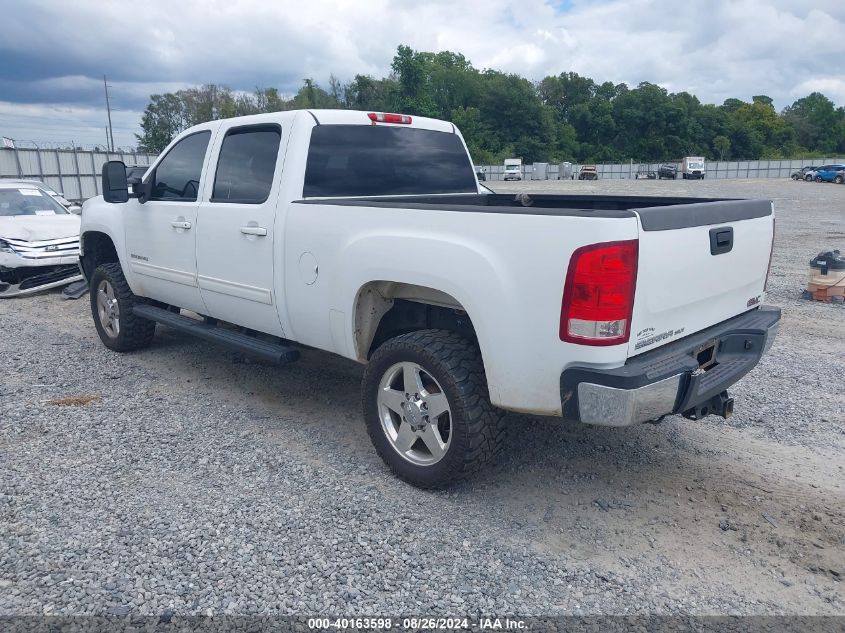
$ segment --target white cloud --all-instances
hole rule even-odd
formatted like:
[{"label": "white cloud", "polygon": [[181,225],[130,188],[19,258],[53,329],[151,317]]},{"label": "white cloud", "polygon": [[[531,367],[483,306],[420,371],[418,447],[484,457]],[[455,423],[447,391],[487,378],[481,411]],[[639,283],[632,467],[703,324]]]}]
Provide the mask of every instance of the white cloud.
[{"label": "white cloud", "polygon": [[[572,70],[599,80],[635,84],[648,80],[674,91],[689,91],[704,101],[721,103],[725,98],[769,94],[779,108],[817,88],[845,106],[841,61],[845,56],[845,12],[828,0],[749,0],[669,3],[657,0],[576,1],[563,13],[541,0],[430,0],[424,4],[411,0],[268,2],[264,0],[151,0],[142,4],[104,3],[99,0],[42,0],[3,8],[6,25],[0,50],[41,59],[40,70],[54,58],[56,74],[41,78],[42,87],[61,93],[93,89],[104,71],[109,74],[115,100],[144,98],[148,93],[208,82],[223,83],[244,91],[259,85],[292,90],[307,76],[325,83],[331,73],[345,80],[356,74],[387,75],[398,43],[424,50],[451,50],[463,53],[478,67],[517,72],[533,79]],[[0,120],[3,133],[9,135],[8,117]],[[91,113],[78,111],[83,120]]]}]

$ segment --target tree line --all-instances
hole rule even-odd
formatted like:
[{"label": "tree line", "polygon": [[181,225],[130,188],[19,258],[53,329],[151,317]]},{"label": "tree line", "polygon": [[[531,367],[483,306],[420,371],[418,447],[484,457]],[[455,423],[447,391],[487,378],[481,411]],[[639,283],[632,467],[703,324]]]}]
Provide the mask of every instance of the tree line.
[{"label": "tree line", "polygon": [[520,157],[526,162],[586,162],[661,161],[700,154],[712,160],[818,157],[845,153],[845,107],[838,107],[826,96],[816,91],[778,112],[769,96],[754,96],[750,103],[732,97],[720,105],[701,103],[697,97],[686,92],[673,93],[646,81],[632,88],[624,84],[600,83],[571,71],[534,82],[515,74],[476,69],[462,54],[446,51],[433,54],[399,45],[388,77],[357,75],[345,84],[332,75],[325,87],[308,78],[293,97],[285,97],[275,88],[259,88],[248,94],[213,84],[152,96],[143,113],[138,143],[142,151],[160,152],[174,136],[189,126],[219,118],[303,108],[338,108],[403,113],[449,120],[460,128],[476,164],[494,164],[511,157]]}]

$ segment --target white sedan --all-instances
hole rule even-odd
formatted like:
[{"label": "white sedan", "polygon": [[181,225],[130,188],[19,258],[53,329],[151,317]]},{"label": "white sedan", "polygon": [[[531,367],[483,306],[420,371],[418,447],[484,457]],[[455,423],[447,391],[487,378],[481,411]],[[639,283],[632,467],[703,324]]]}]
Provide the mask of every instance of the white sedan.
[{"label": "white sedan", "polygon": [[0,181],[0,297],[22,296],[78,281],[83,278],[78,267],[80,217],[71,213],[44,190],[31,184],[16,182]]}]

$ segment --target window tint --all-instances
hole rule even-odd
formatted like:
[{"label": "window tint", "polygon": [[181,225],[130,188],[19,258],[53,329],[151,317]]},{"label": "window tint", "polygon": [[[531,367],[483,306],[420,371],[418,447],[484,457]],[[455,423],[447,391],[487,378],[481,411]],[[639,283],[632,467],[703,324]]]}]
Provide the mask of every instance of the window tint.
[{"label": "window tint", "polygon": [[228,132],[223,142],[218,162],[211,202],[260,203],[266,201],[272,187],[281,134],[279,127],[274,125],[232,129]]},{"label": "window tint", "polygon": [[156,168],[152,199],[163,200],[194,201],[197,199],[200,179],[205,154],[210,137],[210,131],[203,131],[191,135],[181,140],[169,151]]},{"label": "window tint", "polygon": [[401,127],[346,125],[320,125],[313,129],[307,162],[303,195],[307,197],[329,197],[478,192],[472,163],[457,134]]}]

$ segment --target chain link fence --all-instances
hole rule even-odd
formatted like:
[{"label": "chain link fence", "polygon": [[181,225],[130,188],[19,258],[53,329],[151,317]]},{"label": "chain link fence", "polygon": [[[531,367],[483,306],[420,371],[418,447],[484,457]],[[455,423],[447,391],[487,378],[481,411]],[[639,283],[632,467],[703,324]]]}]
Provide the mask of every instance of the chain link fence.
[{"label": "chain link fence", "polygon": [[0,147],[0,178],[32,179],[41,181],[53,189],[61,193],[69,200],[79,202],[101,193],[100,176],[103,164],[110,160],[119,160],[128,165],[150,165],[155,159],[157,155],[138,152],[131,148],[117,148],[113,153],[101,146],[82,146],[72,143],[40,143],[3,138]]}]

